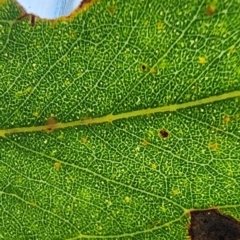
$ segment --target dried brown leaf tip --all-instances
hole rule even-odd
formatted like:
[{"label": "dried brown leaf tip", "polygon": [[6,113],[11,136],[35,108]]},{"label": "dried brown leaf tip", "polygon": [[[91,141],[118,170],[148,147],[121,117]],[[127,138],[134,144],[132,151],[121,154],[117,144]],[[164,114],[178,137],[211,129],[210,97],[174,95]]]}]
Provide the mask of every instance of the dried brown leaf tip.
[{"label": "dried brown leaf tip", "polygon": [[188,228],[190,239],[193,240],[239,240],[240,238],[240,224],[237,220],[230,216],[226,216],[221,214],[218,210],[214,209],[210,209],[208,210],[190,211],[191,223],[189,229]]}]

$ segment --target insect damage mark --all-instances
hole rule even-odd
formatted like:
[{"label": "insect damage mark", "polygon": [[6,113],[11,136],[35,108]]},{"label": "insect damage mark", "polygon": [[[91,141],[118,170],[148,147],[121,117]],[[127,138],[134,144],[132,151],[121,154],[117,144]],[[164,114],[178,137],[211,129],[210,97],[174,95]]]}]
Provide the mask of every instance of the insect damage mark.
[{"label": "insect damage mark", "polygon": [[47,121],[46,131],[49,132],[53,131],[56,125],[57,121],[55,117],[52,116],[48,118]]},{"label": "insect damage mark", "polygon": [[169,136],[169,132],[165,129],[161,129],[159,132],[160,137],[164,139],[168,138]]},{"label": "insect damage mark", "polygon": [[188,232],[191,240],[236,240],[240,239],[240,224],[237,220],[230,216],[226,216],[221,214],[217,209],[210,209],[208,210],[204,210],[192,211],[190,212],[191,222]]}]

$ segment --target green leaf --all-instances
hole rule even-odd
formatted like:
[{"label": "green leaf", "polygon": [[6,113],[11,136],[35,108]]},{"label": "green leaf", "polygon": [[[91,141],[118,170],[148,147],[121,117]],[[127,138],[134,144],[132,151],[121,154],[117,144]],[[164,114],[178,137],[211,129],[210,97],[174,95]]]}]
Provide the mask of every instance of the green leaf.
[{"label": "green leaf", "polygon": [[240,205],[239,183],[240,179],[240,111],[239,107],[240,85],[240,14],[240,6],[238,0],[213,2],[196,0],[172,1],[147,0],[143,1],[102,0],[94,2],[85,9],[74,14],[73,18],[64,18],[54,22],[38,20],[32,28],[28,19],[17,21],[21,13],[15,2],[3,1],[0,10],[0,150],[0,238],[7,239],[186,239],[190,209],[216,208],[239,219]]}]

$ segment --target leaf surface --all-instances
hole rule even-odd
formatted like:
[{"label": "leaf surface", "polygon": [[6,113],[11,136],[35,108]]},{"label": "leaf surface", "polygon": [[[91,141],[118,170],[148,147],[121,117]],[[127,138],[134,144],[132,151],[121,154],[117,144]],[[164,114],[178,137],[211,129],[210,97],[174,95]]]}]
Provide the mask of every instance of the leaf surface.
[{"label": "leaf surface", "polygon": [[197,0],[171,1],[97,0],[85,10],[74,14],[72,18],[65,18],[52,22],[37,20],[35,27],[30,27],[29,20],[15,21],[20,15],[20,10],[14,2],[3,2],[0,11],[0,149],[0,238],[8,239],[185,239],[189,222],[188,212],[192,209],[204,209],[213,207],[239,218],[240,202],[239,188],[240,174],[240,126],[239,122],[240,60],[240,6],[238,0],[205,2]]}]

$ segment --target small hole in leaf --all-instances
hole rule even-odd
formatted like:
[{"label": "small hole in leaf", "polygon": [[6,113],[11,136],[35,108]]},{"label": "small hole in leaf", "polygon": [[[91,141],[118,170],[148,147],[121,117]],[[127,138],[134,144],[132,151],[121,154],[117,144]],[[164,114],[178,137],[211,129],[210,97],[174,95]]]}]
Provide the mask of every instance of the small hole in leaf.
[{"label": "small hole in leaf", "polygon": [[159,135],[164,139],[168,138],[169,136],[169,134],[167,130],[163,129],[162,128],[159,132]]}]

